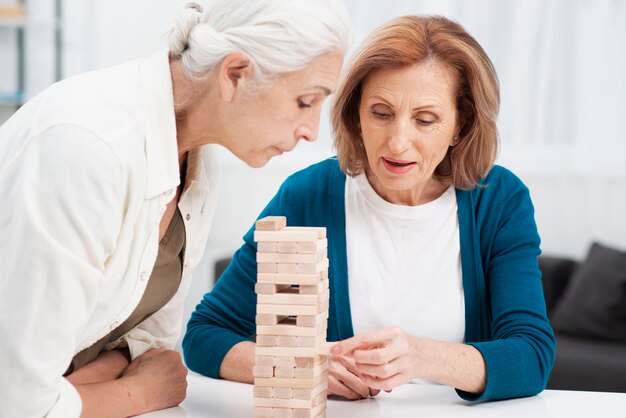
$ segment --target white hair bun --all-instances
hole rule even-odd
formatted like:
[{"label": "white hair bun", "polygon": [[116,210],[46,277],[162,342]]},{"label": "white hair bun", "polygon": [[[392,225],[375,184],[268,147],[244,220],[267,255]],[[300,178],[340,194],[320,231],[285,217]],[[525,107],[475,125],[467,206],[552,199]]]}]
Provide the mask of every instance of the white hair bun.
[{"label": "white hair bun", "polygon": [[203,9],[202,6],[196,3],[188,3],[181,8],[177,16],[169,36],[169,49],[172,56],[179,57],[189,46],[189,40],[191,32],[200,22],[202,18]]}]

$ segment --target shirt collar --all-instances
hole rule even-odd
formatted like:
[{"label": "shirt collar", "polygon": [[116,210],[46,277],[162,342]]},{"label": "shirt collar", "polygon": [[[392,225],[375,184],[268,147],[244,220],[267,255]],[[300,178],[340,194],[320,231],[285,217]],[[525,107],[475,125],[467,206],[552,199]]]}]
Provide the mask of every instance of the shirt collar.
[{"label": "shirt collar", "polygon": [[143,60],[140,64],[139,70],[140,76],[140,82],[146,114],[145,139],[145,149],[148,175],[146,193],[146,198],[152,198],[178,186],[180,178],[173,93],[168,51],[163,51]]}]

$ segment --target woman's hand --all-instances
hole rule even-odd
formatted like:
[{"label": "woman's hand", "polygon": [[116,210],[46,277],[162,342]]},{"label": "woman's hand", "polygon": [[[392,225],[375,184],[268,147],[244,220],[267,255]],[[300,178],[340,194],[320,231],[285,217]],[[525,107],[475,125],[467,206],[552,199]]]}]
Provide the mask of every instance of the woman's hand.
[{"label": "woman's hand", "polygon": [[397,327],[389,327],[361,334],[340,342],[334,346],[332,351],[333,355],[347,356],[352,359],[356,373],[361,376],[365,384],[374,389],[389,391],[398,386],[408,382],[424,373],[424,367],[419,348],[418,339],[407,334],[401,329]]},{"label": "woman's hand", "polygon": [[354,362],[351,357],[341,356],[335,356],[330,358],[328,373],[328,395],[333,394],[342,396],[349,400],[356,400],[366,398],[369,396],[376,396],[381,390],[369,388],[357,371]]},{"label": "woman's hand", "polygon": [[147,412],[167,408],[180,404],[186,398],[187,380],[187,369],[183,364],[179,352],[162,348],[155,348],[137,357],[123,372],[122,379],[132,379],[141,388],[143,401],[143,412]]},{"label": "woman's hand", "polygon": [[486,384],[486,366],[482,355],[475,347],[466,344],[446,342],[419,338],[409,335],[398,327],[388,327],[361,334],[337,343],[331,350],[332,355],[352,358],[355,371],[370,388],[388,391],[415,378],[422,378],[472,393],[481,394]]}]

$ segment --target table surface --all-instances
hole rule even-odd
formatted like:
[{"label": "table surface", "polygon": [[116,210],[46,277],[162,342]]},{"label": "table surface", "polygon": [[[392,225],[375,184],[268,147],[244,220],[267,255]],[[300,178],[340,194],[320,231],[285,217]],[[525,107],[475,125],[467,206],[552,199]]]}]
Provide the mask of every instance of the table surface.
[{"label": "table surface", "polygon": [[[547,390],[536,396],[495,402],[469,403],[459,398],[454,389],[444,386],[420,384],[407,384],[395,389],[390,393],[382,393],[374,398],[357,401],[347,401],[335,399],[328,399],[327,418],[341,418],[350,417],[367,418],[464,417],[499,418],[582,417],[626,417],[626,393],[588,392]],[[145,418],[187,418],[202,417],[239,418],[252,417],[252,385],[213,379],[191,374],[188,377],[188,391],[186,400],[179,406],[142,415]]]}]

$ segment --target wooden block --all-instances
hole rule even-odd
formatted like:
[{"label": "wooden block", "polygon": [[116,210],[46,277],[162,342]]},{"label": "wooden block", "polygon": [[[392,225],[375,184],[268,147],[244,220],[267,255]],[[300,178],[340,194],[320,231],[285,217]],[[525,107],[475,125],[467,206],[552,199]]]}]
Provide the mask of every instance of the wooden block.
[{"label": "wooden block", "polygon": [[326,259],[326,253],[322,252],[309,254],[302,254],[296,253],[292,254],[288,253],[266,253],[256,252],[256,259],[257,263],[274,263],[297,264],[314,264]]},{"label": "wooden block", "polygon": [[313,403],[314,407],[315,407],[321,404],[325,404],[326,403],[327,395],[327,391],[325,391],[321,393],[314,398]]},{"label": "wooden block", "polygon": [[259,242],[268,241],[283,242],[287,241],[296,242],[315,242],[318,238],[318,232],[311,230],[300,230],[289,227],[287,227],[279,231],[254,231],[254,241]]},{"label": "wooden block", "polygon": [[282,241],[277,243],[277,251],[275,252],[282,253],[298,253],[299,244],[298,242],[290,241],[284,242],[286,241]]},{"label": "wooden block", "polygon": [[320,394],[326,391],[328,387],[327,380],[317,385],[313,388],[300,388],[292,390],[292,397],[296,399],[312,400]]},{"label": "wooden block", "polygon": [[319,310],[320,312],[327,311],[329,308],[329,299],[327,298],[322,298],[319,305]]},{"label": "wooden block", "polygon": [[328,384],[328,371],[316,376],[312,379],[285,379],[278,377],[258,377],[254,379],[254,386],[270,387],[277,388],[307,389],[312,389],[323,383]]},{"label": "wooden block", "polygon": [[313,285],[299,285],[298,290],[299,294],[320,294],[325,290],[329,288],[329,282],[327,279],[325,280]]},{"label": "wooden block", "polygon": [[326,238],[326,228],[324,227],[311,227],[299,226],[293,226],[295,227],[290,227],[286,228],[289,229],[293,231],[313,231],[317,234],[317,238],[320,239]]},{"label": "wooden block", "polygon": [[253,395],[254,397],[265,398],[269,398],[273,397],[273,392],[272,388],[266,387],[254,387],[253,390]]},{"label": "wooden block", "polygon": [[267,356],[286,357],[314,357],[317,353],[317,348],[299,347],[259,347],[258,344],[255,348],[255,355]]},{"label": "wooden block", "polygon": [[[295,345],[297,347],[316,347],[322,343],[326,342],[326,332],[313,336],[298,336],[294,338],[296,338]],[[279,342],[279,337],[276,337],[276,346],[282,346]]]},{"label": "wooden block", "polygon": [[272,408],[273,414],[273,418],[293,418],[293,413],[291,408]]},{"label": "wooden block", "polygon": [[337,343],[335,342],[322,342],[324,343],[320,343],[317,347],[317,354],[327,356],[332,356],[331,351],[332,347]]},{"label": "wooden block", "polygon": [[273,358],[274,362],[274,365],[280,367],[285,367],[294,368],[295,366],[295,357],[291,356],[287,356],[285,357],[275,357]]},{"label": "wooden block", "polygon": [[270,335],[257,335],[256,338],[256,342],[257,346],[264,347],[272,347],[276,346],[277,338],[276,336]]},{"label": "wooden block", "polygon": [[312,274],[283,274],[261,273],[257,273],[257,282],[260,283],[285,284],[296,285],[314,285],[328,279],[328,275],[323,272]]},{"label": "wooden block", "polygon": [[273,418],[273,409],[270,407],[254,407],[253,412],[254,417],[257,418]]},{"label": "wooden block", "polygon": [[[277,347],[296,347],[297,340],[297,336],[276,336],[275,338],[275,342]],[[302,338],[312,338],[310,337],[299,337]]]},{"label": "wooden block", "polygon": [[327,249],[328,244],[327,243],[327,238],[322,238],[324,239],[319,239],[313,242],[298,242],[297,251],[299,253],[316,253],[321,251]]},{"label": "wooden block", "polygon": [[314,407],[313,400],[290,399],[272,398],[253,398],[253,405],[260,407],[285,408],[300,409],[310,409]]},{"label": "wooden block", "polygon": [[276,269],[276,273],[279,274],[298,274],[298,264],[282,263],[276,263],[277,268]]},{"label": "wooden block", "polygon": [[257,273],[271,273],[275,274],[278,273],[277,267],[277,263],[257,263]]},{"label": "wooden block", "polygon": [[254,365],[257,366],[263,366],[272,367],[275,365],[275,361],[273,356],[255,356],[255,360]]},{"label": "wooden block", "polygon": [[[294,368],[294,376],[292,377],[299,378],[313,378],[315,375],[314,370],[316,369],[312,368]],[[268,377],[266,376],[257,376],[260,377]]]},{"label": "wooden block", "polygon": [[321,418],[325,417],[326,404],[325,402],[311,409],[294,409],[292,413],[291,418]]},{"label": "wooden block", "polygon": [[[294,372],[295,368],[293,367],[283,367],[277,366],[274,368],[274,372],[273,377],[279,378],[293,378],[295,377]],[[271,377],[273,376],[258,376],[261,377]],[[309,376],[312,378],[315,376]]]},{"label": "wooden block", "polygon": [[257,326],[258,325],[262,325],[271,326],[276,325],[288,317],[288,315],[261,314],[257,314],[255,318]]},{"label": "wooden block", "polygon": [[257,326],[257,335],[263,334],[264,335],[275,335],[277,336],[282,335],[305,336],[316,336],[322,333],[326,334],[327,326],[327,321],[320,322],[316,327],[307,327],[297,326],[295,318],[287,318],[275,326]]},{"label": "wooden block", "polygon": [[315,358],[313,357],[296,357],[295,360],[295,367],[300,368],[313,368],[315,363]]},{"label": "wooden block", "polygon": [[[255,293],[259,295],[265,295],[274,294],[291,288],[291,286],[286,284],[279,284],[259,283],[255,283]],[[260,303],[259,301],[256,302]]]},{"label": "wooden block", "polygon": [[274,231],[281,230],[286,227],[286,216],[268,216],[267,217],[260,219],[255,222],[255,231]]},{"label": "wooden block", "polygon": [[257,245],[257,252],[260,253],[276,253],[278,248],[278,243],[276,242],[266,241],[264,242],[259,242]]},{"label": "wooden block", "polygon": [[328,369],[328,362],[323,362],[311,368],[297,368],[299,367],[294,368],[294,378],[313,378],[320,374]]},{"label": "wooden block", "polygon": [[274,368],[272,367],[260,366],[253,366],[253,375],[256,379],[256,377],[263,378],[270,378],[274,376]]},{"label": "wooden block", "polygon": [[[299,289],[290,287],[283,290],[279,293],[271,294],[259,294],[257,300],[257,304],[268,304],[291,305],[317,305],[321,303],[323,297],[320,295],[314,295],[300,294]],[[283,285],[267,285],[269,286],[285,286]],[[261,284],[264,285],[268,284]]]},{"label": "wooden block", "polygon": [[[329,262],[327,258],[317,263],[311,264],[296,264],[296,274],[313,274],[318,273],[325,269],[329,268]],[[278,270],[281,266],[286,264],[278,264]],[[277,271],[277,273],[280,273],[280,270]]]},{"label": "wooden block", "polygon": [[[270,390],[273,398],[288,399],[292,399],[293,389],[291,388],[266,388]],[[262,397],[267,397],[265,396],[259,396]]]},{"label": "wooden block", "polygon": [[298,315],[296,320],[297,326],[304,327],[316,327],[320,324],[326,322],[328,318],[328,311],[324,309],[320,314],[314,315]]},{"label": "wooden block", "polygon": [[273,377],[275,378],[254,378],[254,386],[267,387],[284,387],[288,388],[299,389],[314,388],[320,382],[316,382],[316,379],[299,379],[279,378]]},{"label": "wooden block", "polygon": [[267,304],[257,304],[257,314],[268,314],[288,316],[305,315],[312,315],[314,316],[320,314],[320,306],[324,305],[289,305]]}]

